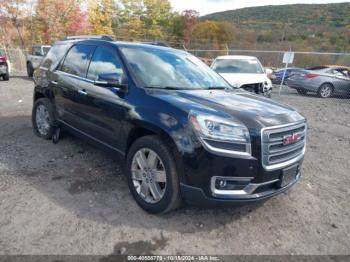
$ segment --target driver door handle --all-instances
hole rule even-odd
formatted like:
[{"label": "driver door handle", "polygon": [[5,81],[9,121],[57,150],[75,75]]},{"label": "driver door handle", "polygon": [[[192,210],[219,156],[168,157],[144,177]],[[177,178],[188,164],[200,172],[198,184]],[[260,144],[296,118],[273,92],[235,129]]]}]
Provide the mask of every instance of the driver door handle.
[{"label": "driver door handle", "polygon": [[77,91],[79,92],[78,93],[83,95],[87,95],[87,93],[85,89],[81,89]]}]

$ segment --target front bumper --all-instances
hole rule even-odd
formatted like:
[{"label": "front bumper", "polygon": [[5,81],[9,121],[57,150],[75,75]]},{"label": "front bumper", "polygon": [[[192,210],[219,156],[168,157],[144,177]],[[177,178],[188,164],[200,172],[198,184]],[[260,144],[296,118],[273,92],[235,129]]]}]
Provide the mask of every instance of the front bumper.
[{"label": "front bumper", "polygon": [[223,207],[235,207],[261,202],[270,198],[274,196],[284,192],[293,186],[301,177],[301,173],[299,172],[295,180],[291,182],[287,185],[283,187],[279,188],[277,185],[278,181],[268,190],[246,196],[236,196],[232,195],[224,198],[220,197],[220,198],[212,196],[208,197],[206,193],[200,188],[191,186],[181,183],[180,185],[182,196],[188,204],[195,206],[202,207],[216,208]]}]

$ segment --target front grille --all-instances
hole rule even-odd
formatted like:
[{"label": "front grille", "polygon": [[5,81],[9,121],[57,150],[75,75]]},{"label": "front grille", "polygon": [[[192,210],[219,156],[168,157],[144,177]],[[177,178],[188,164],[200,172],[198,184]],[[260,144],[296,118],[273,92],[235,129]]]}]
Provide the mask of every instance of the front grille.
[{"label": "front grille", "polygon": [[[303,156],[305,151],[306,137],[306,125],[304,122],[302,123],[285,126],[266,128],[262,129],[262,161],[263,167],[267,170],[272,170],[282,168],[286,166],[294,163],[300,160]],[[284,137],[292,134],[300,134],[300,141],[286,145],[283,143]]]}]

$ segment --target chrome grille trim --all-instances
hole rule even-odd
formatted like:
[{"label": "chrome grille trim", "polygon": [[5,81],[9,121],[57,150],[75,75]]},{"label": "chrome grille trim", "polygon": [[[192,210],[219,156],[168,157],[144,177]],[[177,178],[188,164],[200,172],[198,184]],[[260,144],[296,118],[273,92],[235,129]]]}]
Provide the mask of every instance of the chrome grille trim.
[{"label": "chrome grille trim", "polygon": [[[278,169],[283,168],[287,166],[297,162],[303,158],[305,153],[306,143],[306,138],[307,126],[305,121],[301,122],[278,126],[269,127],[261,129],[261,158],[262,164],[265,170],[269,171]],[[297,133],[301,133],[301,140],[296,143],[288,145],[283,145],[283,136],[290,134]]]}]

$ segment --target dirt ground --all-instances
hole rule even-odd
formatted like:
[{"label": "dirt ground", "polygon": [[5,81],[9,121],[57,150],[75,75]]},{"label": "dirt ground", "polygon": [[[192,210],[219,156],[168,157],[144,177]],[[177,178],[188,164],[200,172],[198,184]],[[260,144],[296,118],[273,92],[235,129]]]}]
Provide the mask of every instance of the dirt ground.
[{"label": "dirt ground", "polygon": [[314,96],[301,96],[293,91],[284,91],[281,97],[274,93],[274,98],[290,104],[308,118],[309,127],[306,158],[304,162],[302,179],[290,190],[262,204],[235,209],[210,210],[187,207],[167,215],[157,216],[147,214],[138,207],[130,195],[122,170],[122,164],[109,155],[72,136],[66,136],[56,145],[33,135],[30,118],[32,105],[33,81],[17,75],[8,82],[0,81],[0,254],[144,254],[263,254],[350,254],[350,188],[350,100],[337,98],[323,100]]}]

